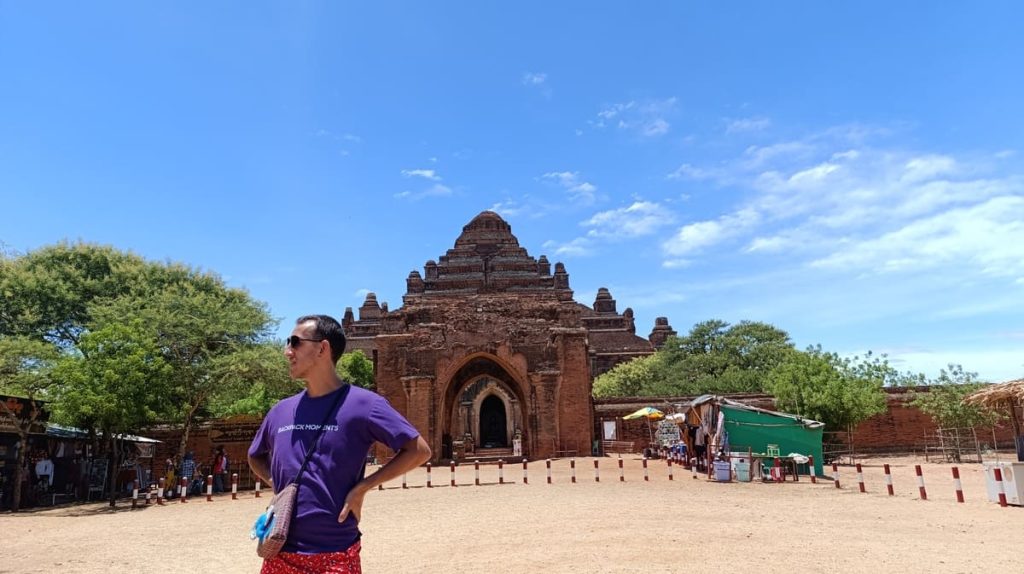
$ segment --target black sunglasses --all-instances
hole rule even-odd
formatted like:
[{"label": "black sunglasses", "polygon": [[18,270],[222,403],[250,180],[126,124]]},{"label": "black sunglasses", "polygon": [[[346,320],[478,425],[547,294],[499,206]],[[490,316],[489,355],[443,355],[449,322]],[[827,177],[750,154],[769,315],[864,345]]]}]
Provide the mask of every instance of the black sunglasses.
[{"label": "black sunglasses", "polygon": [[294,335],[293,335],[285,339],[285,346],[287,347],[296,348],[300,345],[302,340],[303,341],[320,342],[326,339],[320,339],[304,338]]}]

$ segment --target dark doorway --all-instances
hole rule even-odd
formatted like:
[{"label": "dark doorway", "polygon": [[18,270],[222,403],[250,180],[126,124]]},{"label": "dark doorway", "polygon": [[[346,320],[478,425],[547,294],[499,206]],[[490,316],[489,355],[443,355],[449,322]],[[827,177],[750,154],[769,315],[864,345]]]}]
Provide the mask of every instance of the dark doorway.
[{"label": "dark doorway", "polygon": [[491,395],[483,400],[480,409],[480,447],[485,448],[508,448],[506,409],[503,401],[495,395]]}]

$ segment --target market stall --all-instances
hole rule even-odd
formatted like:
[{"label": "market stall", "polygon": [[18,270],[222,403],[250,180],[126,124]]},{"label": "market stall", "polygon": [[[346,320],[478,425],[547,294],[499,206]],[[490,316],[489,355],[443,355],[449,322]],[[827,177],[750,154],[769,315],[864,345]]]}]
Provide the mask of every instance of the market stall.
[{"label": "market stall", "polygon": [[[776,459],[799,463],[803,457],[813,457],[815,475],[822,475],[822,438],[824,423],[795,415],[754,407],[716,395],[704,395],[695,399],[688,404],[686,422],[689,442],[694,445],[694,451],[708,460],[727,459],[734,453],[745,453],[753,459]],[[747,460],[755,466],[753,472],[757,473],[755,460]]]}]

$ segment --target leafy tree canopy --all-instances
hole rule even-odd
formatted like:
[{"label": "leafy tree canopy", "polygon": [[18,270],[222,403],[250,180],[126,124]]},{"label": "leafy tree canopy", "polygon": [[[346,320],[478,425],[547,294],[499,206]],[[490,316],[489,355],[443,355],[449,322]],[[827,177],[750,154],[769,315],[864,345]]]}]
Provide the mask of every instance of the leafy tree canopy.
[{"label": "leafy tree canopy", "polygon": [[771,325],[758,322],[744,321],[734,325],[716,319],[697,323],[685,337],[668,339],[662,349],[653,355],[618,365],[595,380],[594,396],[673,396],[715,393],[761,392],[766,375],[786,357],[786,352],[793,349],[787,333]]},{"label": "leafy tree canopy", "polygon": [[339,359],[337,367],[337,373],[344,380],[363,388],[371,389],[375,389],[374,371],[372,362],[360,349],[355,351],[344,353]]},{"label": "leafy tree canopy", "polygon": [[977,379],[977,373],[965,371],[960,364],[949,364],[948,369],[940,369],[939,376],[929,382],[930,386],[927,392],[915,392],[911,404],[930,416],[940,428],[990,428],[999,422],[1002,416],[998,413],[979,405],[970,405],[963,402],[964,398],[985,385]]},{"label": "leafy tree canopy", "polygon": [[781,410],[824,422],[828,431],[845,431],[862,421],[886,410],[886,395],[883,389],[890,368],[883,358],[872,357],[845,359],[834,353],[823,352],[820,346],[809,348],[803,352],[794,350],[789,352],[786,360],[774,368],[767,378],[766,390],[776,398],[776,405]]},{"label": "leafy tree canopy", "polygon": [[[81,376],[94,352],[101,351],[100,364],[106,348],[114,348],[116,339],[152,346],[168,369],[161,394],[160,417],[184,425],[181,449],[195,420],[213,414],[215,403],[224,406],[243,400],[257,382],[267,386],[272,396],[281,383],[267,360],[251,364],[246,360],[262,352],[259,346],[266,342],[275,324],[263,303],[253,300],[246,291],[227,287],[218,276],[175,263],[155,263],[111,247],[80,243],[61,243],[18,256],[2,255],[0,266],[0,337],[19,336],[51,343],[81,363],[66,385],[92,379]],[[89,414],[89,403],[73,392],[62,393],[59,400],[78,401],[61,410],[70,413]],[[104,333],[103,344],[84,342],[89,334]],[[128,382],[140,382],[143,378],[122,372]],[[137,361],[126,363],[141,369],[147,365]],[[72,375],[76,370],[64,365],[64,374]]]}]

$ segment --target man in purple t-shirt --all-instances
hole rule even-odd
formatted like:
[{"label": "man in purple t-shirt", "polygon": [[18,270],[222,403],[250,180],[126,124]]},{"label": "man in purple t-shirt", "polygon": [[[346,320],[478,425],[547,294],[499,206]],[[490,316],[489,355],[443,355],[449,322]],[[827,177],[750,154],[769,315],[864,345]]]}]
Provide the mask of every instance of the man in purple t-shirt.
[{"label": "man in purple t-shirt", "polygon": [[[346,347],[342,326],[333,318],[323,315],[299,317],[285,348],[291,378],[305,380],[306,390],[277,403],[266,416],[248,451],[249,463],[254,472],[278,491],[294,479],[308,450],[314,448],[305,472],[300,479],[295,512],[286,544],[278,555],[264,561],[262,572],[266,574],[281,572],[359,572],[360,533],[358,525],[366,492],[428,461],[432,452],[416,429],[381,396],[365,389],[350,387],[339,408],[337,400],[348,384],[336,376],[336,363]],[[370,476],[363,478],[366,456],[374,442],[381,442],[397,452],[396,456]],[[324,429],[318,442],[313,442],[322,424]]]}]

